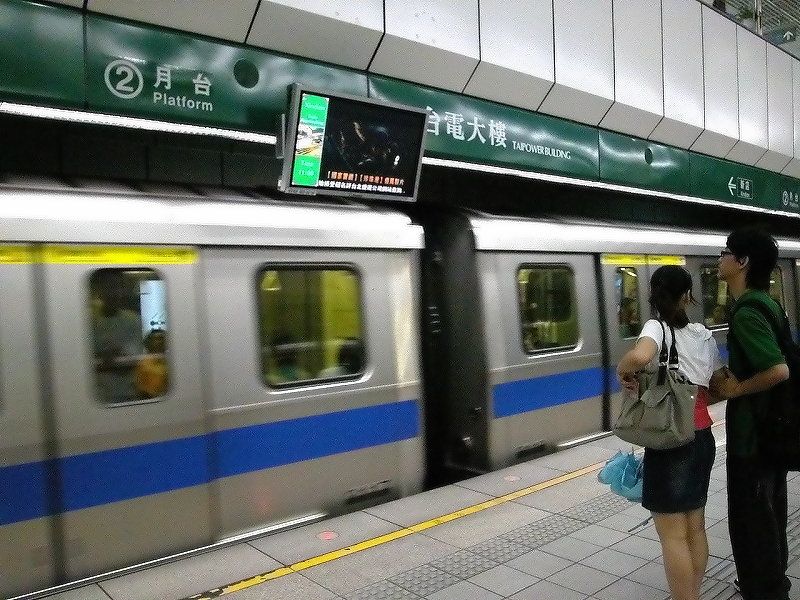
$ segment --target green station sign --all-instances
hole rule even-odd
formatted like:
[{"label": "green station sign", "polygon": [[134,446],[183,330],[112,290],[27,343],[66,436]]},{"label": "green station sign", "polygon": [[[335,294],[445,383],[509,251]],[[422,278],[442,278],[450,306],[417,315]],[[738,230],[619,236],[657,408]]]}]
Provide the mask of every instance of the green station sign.
[{"label": "green station sign", "polygon": [[[87,13],[75,9],[20,0],[0,0],[0,99],[66,107],[82,107],[101,112],[275,134],[279,116],[287,111],[290,85],[297,82],[309,88],[391,101],[427,109],[426,155],[480,165],[491,165],[611,183],[737,205],[800,214],[800,180],[723,160],[480,99],[258,49]],[[291,176],[297,184],[306,185],[320,174],[313,156],[299,156]],[[311,94],[301,109],[301,123],[313,130],[326,120],[323,108]]]}]

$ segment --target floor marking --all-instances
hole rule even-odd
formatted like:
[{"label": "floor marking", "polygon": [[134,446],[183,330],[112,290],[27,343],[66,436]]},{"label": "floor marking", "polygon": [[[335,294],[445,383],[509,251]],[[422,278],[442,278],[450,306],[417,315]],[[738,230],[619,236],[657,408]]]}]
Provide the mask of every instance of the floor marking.
[{"label": "floor marking", "polygon": [[[606,461],[602,461],[528,487],[413,525],[333,551],[258,575],[232,583],[228,585],[182,599],[183,600],[210,600],[250,588],[278,578],[324,564],[352,554],[412,535],[451,521],[489,509],[533,493],[599,470],[604,466]],[[714,423],[713,427],[724,425],[725,420]]]}]

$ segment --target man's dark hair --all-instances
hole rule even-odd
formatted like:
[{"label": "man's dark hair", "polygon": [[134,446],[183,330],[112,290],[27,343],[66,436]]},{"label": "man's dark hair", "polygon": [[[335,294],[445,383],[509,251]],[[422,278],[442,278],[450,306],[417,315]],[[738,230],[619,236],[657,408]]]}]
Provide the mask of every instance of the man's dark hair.
[{"label": "man's dark hair", "polygon": [[757,290],[768,291],[770,286],[770,277],[776,265],[778,256],[778,248],[777,243],[773,237],[763,229],[752,227],[745,227],[732,232],[727,239],[727,246],[737,259],[749,258],[746,274],[746,284],[748,288]]}]

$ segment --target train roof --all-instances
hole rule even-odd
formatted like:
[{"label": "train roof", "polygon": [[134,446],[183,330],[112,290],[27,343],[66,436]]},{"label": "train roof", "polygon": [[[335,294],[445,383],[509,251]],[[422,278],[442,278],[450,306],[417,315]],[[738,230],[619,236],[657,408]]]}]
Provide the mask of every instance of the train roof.
[{"label": "train roof", "polygon": [[[548,221],[480,215],[470,218],[477,249],[485,251],[526,251],[573,252],[678,255],[707,254],[716,255],[725,247],[727,233],[635,225],[572,221]],[[780,238],[778,242],[781,256],[800,258],[800,240]]]},{"label": "train roof", "polygon": [[400,249],[418,249],[423,247],[423,230],[407,216],[399,212],[343,202],[327,204],[317,201],[278,200],[255,193],[243,193],[225,189],[185,188],[166,185],[129,186],[112,182],[72,181],[68,183],[53,179],[31,178],[8,178],[0,182],[0,241],[13,242],[216,245]]}]

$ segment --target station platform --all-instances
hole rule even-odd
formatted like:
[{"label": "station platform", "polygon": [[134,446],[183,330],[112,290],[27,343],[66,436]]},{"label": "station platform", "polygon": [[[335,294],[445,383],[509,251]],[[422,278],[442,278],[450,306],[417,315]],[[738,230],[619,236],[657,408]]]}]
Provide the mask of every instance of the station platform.
[{"label": "station platform", "polygon": [[[669,597],[657,536],[647,510],[610,492],[596,477],[605,460],[630,445],[611,435],[512,467],[361,511],[253,540],[164,565],[48,596],[49,600],[201,600],[222,597],[238,600],[377,600],[381,599],[484,600],[507,598],[515,600],[662,600]],[[701,597],[705,600],[741,598],[732,584],[735,576],[728,531],[723,414],[723,404],[712,407],[717,452],[706,511],[710,558]],[[800,476],[789,473],[789,498],[790,598],[800,599]]]}]

